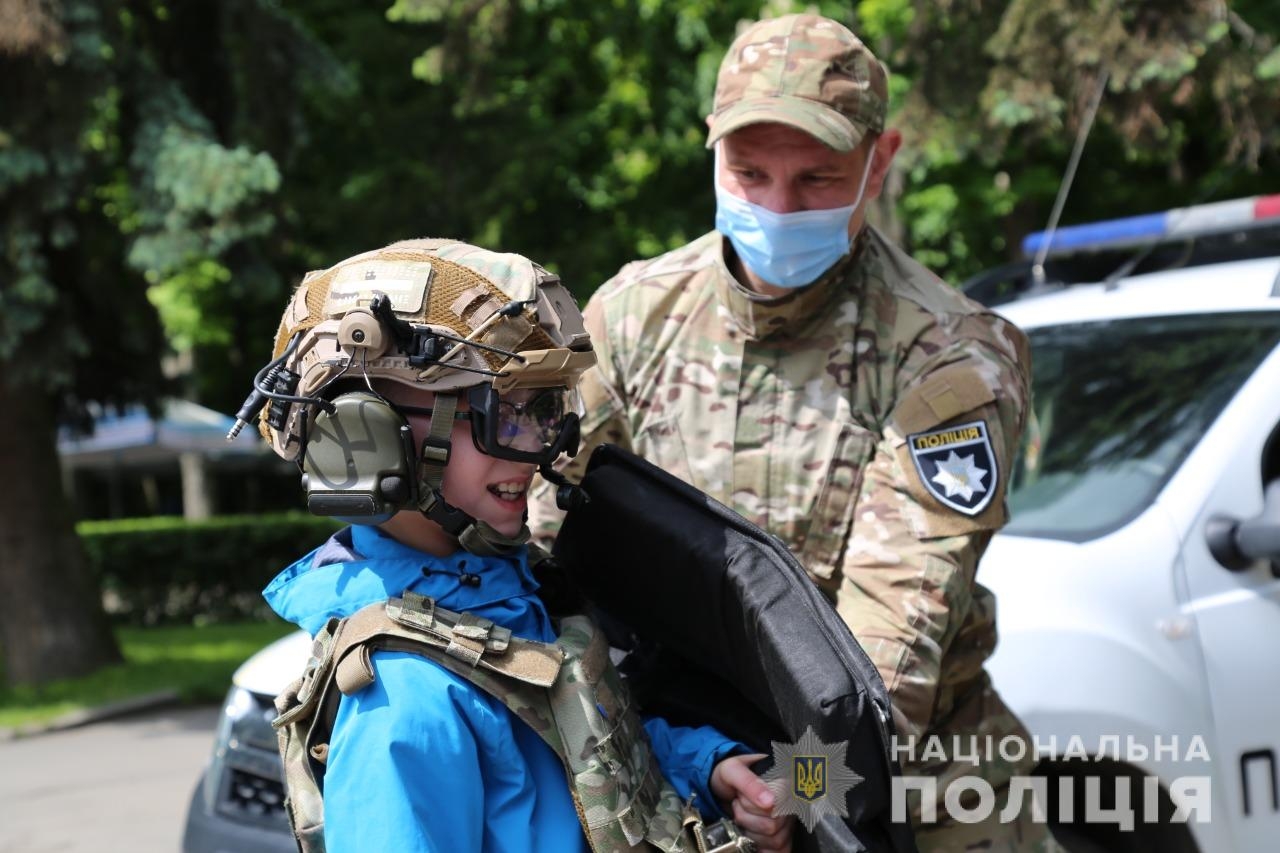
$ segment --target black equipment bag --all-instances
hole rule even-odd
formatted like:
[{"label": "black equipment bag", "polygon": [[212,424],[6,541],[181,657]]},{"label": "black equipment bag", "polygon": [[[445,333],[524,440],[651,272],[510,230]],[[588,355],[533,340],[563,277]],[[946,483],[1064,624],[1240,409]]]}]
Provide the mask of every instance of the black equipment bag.
[{"label": "black equipment bag", "polygon": [[581,486],[586,496],[568,511],[552,554],[599,611],[616,644],[632,651],[622,666],[643,711],[685,725],[711,724],[762,753],[772,754],[771,741],[795,745],[809,727],[824,744],[847,743],[845,764],[865,779],[847,791],[845,820],[828,807],[810,837],[799,824],[795,850],[916,852],[911,823],[890,821],[891,778],[899,772],[890,750],[893,729],[888,696],[879,674],[844,622],[782,542],[700,491],[625,450],[606,443],[593,452]]}]

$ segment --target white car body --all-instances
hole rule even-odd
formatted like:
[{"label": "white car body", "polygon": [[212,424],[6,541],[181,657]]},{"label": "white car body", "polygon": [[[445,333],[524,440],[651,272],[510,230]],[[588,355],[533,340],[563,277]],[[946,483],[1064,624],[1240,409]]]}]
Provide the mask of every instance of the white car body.
[{"label": "white car body", "polygon": [[[978,579],[997,594],[1000,643],[988,666],[998,690],[1040,742],[1064,746],[1078,736],[1091,756],[1109,755],[1131,738],[1138,746],[1128,763],[1159,778],[1167,791],[1179,777],[1210,776],[1213,808],[1188,824],[1203,851],[1258,851],[1273,848],[1280,833],[1280,810],[1277,806],[1276,752],[1280,750],[1280,661],[1271,645],[1280,635],[1280,581],[1265,560],[1231,572],[1213,559],[1206,544],[1205,525],[1212,515],[1251,519],[1263,510],[1263,456],[1274,460],[1280,448],[1268,445],[1280,423],[1280,346],[1267,356],[1229,402],[1150,504],[1139,515],[1106,535],[1080,542],[1004,534],[995,537],[980,567]],[[1280,258],[1203,266],[1130,278],[1113,287],[1080,285],[998,306],[1001,313],[1032,335],[1042,327],[1128,318],[1266,311],[1280,323]],[[1209,761],[1185,761],[1197,737],[1207,749]],[[1131,807],[1141,823],[1143,806],[1135,789]]]}]

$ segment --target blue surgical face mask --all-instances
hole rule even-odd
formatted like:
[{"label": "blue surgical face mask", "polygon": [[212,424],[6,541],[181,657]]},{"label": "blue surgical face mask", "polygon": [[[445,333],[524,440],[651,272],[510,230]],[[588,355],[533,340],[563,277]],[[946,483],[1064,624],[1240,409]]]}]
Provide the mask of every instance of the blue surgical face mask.
[{"label": "blue surgical face mask", "polygon": [[739,257],[748,268],[767,283],[786,288],[799,288],[811,283],[848,252],[851,240],[848,230],[851,218],[862,200],[874,157],[874,150],[868,158],[857,197],[852,204],[836,208],[785,213],[777,213],[732,194],[721,186],[719,179],[720,144],[716,143],[715,188],[717,202],[716,229],[730,240]]}]

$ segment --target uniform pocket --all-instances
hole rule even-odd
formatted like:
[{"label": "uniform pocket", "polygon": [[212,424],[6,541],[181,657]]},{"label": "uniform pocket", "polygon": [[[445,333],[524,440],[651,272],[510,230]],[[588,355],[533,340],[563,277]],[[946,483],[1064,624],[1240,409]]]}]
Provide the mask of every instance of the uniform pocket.
[{"label": "uniform pocket", "polygon": [[853,518],[866,465],[874,449],[876,435],[854,421],[843,425],[828,463],[823,483],[814,507],[808,534],[799,556],[808,571],[823,589],[833,592],[840,582],[835,572],[841,562],[852,530]]},{"label": "uniform pocket", "polygon": [[665,471],[688,483],[694,483],[685,445],[679,424],[677,415],[671,415],[644,424],[635,436],[635,447],[636,453]]}]

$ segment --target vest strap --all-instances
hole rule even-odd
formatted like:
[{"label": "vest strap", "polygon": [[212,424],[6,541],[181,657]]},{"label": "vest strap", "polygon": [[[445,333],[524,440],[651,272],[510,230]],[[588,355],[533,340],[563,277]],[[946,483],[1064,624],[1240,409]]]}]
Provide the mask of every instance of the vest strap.
[{"label": "vest strap", "polygon": [[463,612],[449,632],[449,641],[445,650],[447,654],[471,666],[476,666],[486,649],[486,645],[490,637],[490,630],[495,626],[490,620]]},{"label": "vest strap", "polygon": [[545,688],[554,684],[564,658],[564,651],[555,645],[512,637],[510,630],[481,617],[457,613],[438,606],[432,598],[407,591],[403,596],[372,604],[356,612],[344,622],[331,642],[330,656],[336,663],[335,681],[344,695],[351,695],[374,681],[371,652],[378,649],[414,651],[423,644],[442,650],[447,655],[473,668],[478,667],[500,673],[523,682]]},{"label": "vest strap", "polygon": [[336,684],[344,695],[352,695],[375,681],[367,644],[355,647],[351,652],[344,655],[337,665],[334,676]]}]

